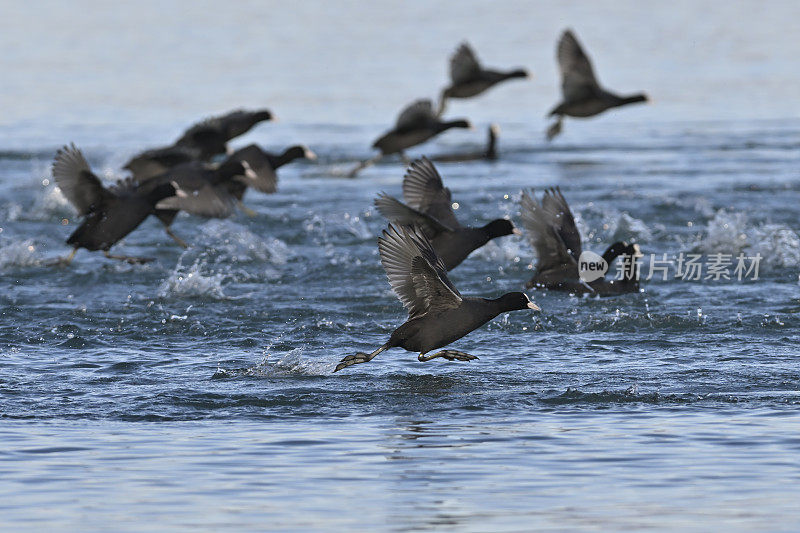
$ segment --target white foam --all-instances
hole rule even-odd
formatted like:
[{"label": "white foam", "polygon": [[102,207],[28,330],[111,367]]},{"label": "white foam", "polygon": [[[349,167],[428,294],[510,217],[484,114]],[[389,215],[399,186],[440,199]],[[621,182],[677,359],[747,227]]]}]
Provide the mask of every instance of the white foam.
[{"label": "white foam", "polygon": [[26,220],[33,221],[50,221],[56,219],[77,217],[76,213],[61,192],[57,187],[49,186],[37,192],[32,204],[26,206],[22,204],[14,202],[10,202],[5,204],[0,207],[0,213],[3,219],[10,221]]},{"label": "white foam", "polygon": [[263,375],[268,375],[272,376],[279,375],[296,375],[317,376],[330,374],[332,370],[330,363],[309,360],[302,357],[305,350],[304,348],[295,348],[282,356],[274,362],[270,363],[268,353],[264,358],[260,364],[252,369]]},{"label": "white foam", "polygon": [[263,239],[250,231],[246,227],[229,220],[211,220],[201,225],[201,236],[196,248],[206,248],[209,253],[215,256],[215,262],[248,262],[253,261],[266,262],[276,265],[283,265],[293,256],[288,246],[282,240],[275,238]]},{"label": "white foam", "polygon": [[800,236],[793,230],[785,225],[768,223],[750,225],[747,216],[743,213],[731,213],[721,208],[708,223],[704,235],[699,237],[696,248],[705,253],[720,253],[736,255],[744,253],[749,256],[762,255],[761,265],[768,267],[793,267],[800,263]]},{"label": "white foam", "polygon": [[747,236],[746,232],[747,218],[745,214],[741,213],[729,213],[724,209],[720,209],[708,223],[706,227],[705,236],[701,240],[699,248],[706,253],[726,253],[735,254],[743,251],[747,245]]},{"label": "white foam", "polygon": [[800,262],[800,239],[797,233],[788,227],[776,224],[763,224],[751,229],[749,233],[750,244],[748,248],[748,254],[753,256],[757,253],[761,255],[765,264],[769,266],[782,267],[796,267]]},{"label": "white foam", "polygon": [[510,263],[519,263],[531,260],[532,251],[524,238],[515,236],[504,236],[490,241],[482,247],[477,249],[471,256],[493,262],[502,265],[507,265]]},{"label": "white foam", "polygon": [[215,299],[226,299],[222,286],[225,275],[220,273],[204,274],[203,269],[205,265],[201,260],[196,260],[191,266],[185,269],[179,262],[175,269],[159,288],[158,296],[162,298],[175,297],[205,297]]},{"label": "white foam", "polygon": [[[226,220],[211,220],[201,225],[199,239],[193,246],[182,253],[173,271],[162,284],[157,295],[161,297],[201,297],[225,300],[224,283],[234,281],[272,279],[280,277],[281,271],[274,267],[286,264],[292,255],[288,246],[281,240],[274,238],[262,239],[240,224]],[[253,265],[245,268],[246,264]]]},{"label": "white foam", "polygon": [[22,267],[33,266],[39,264],[39,260],[36,256],[36,249],[32,240],[23,240],[25,241],[11,242],[6,244],[0,243],[0,269],[16,267]]},{"label": "white foam", "polygon": [[653,239],[652,229],[642,220],[634,217],[627,213],[614,210],[601,210],[595,206],[590,206],[578,213],[574,213],[576,225],[589,249],[596,244],[602,244],[609,245],[614,242],[619,241],[646,243]]},{"label": "white foam", "polygon": [[323,217],[318,214],[314,214],[304,221],[304,228],[306,232],[316,235],[322,239],[322,243],[326,243],[335,241],[330,235],[340,233],[347,233],[361,240],[371,239],[374,235],[365,222],[363,215],[352,215],[349,213],[344,213]]},{"label": "white foam", "polygon": [[621,213],[613,217],[611,217],[607,223],[608,227],[607,232],[610,236],[608,240],[612,242],[621,240],[626,241],[647,242],[652,239],[652,233],[649,227],[640,219],[635,218],[626,213]]},{"label": "white foam", "polygon": [[272,346],[271,343],[266,349],[263,355],[263,359],[255,366],[242,369],[226,369],[219,367],[213,376],[217,378],[227,378],[243,376],[250,377],[281,377],[304,376],[318,376],[329,375],[333,369],[333,364],[305,359],[303,355],[305,348],[295,348],[284,354],[274,361],[270,361],[269,350]]},{"label": "white foam", "polygon": [[4,205],[2,211],[4,219],[8,221],[15,221],[20,220],[23,210],[22,205],[15,203],[9,203]]}]

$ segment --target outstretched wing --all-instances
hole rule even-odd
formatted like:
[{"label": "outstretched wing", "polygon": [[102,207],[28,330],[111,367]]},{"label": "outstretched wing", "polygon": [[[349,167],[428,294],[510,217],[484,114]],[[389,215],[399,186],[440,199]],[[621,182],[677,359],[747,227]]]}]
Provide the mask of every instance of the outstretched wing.
[{"label": "outstretched wing", "polygon": [[451,57],[450,62],[450,76],[453,85],[470,82],[481,73],[481,69],[480,64],[474,52],[468,43],[463,42]]},{"label": "outstretched wing", "polygon": [[448,279],[444,266],[433,250],[427,239],[416,228],[390,226],[377,241],[382,264],[392,289],[409,312],[409,318],[415,318],[431,311],[435,312],[458,307],[462,300],[461,295]]},{"label": "outstretched wing", "polygon": [[232,139],[245,133],[260,122],[273,119],[271,113],[265,109],[250,111],[242,109],[237,109],[222,115],[207,118],[202,121],[197,123],[188,129],[185,136],[194,133],[206,131],[215,131],[227,141]]},{"label": "outstretched wing", "polygon": [[404,204],[395,198],[383,193],[382,193],[375,199],[374,204],[381,214],[392,223],[404,226],[418,226],[423,232],[427,238],[431,239],[443,232],[452,230],[445,226],[437,220],[426,214],[418,211]]},{"label": "outstretched wing", "polygon": [[98,205],[112,195],[104,188],[101,181],[91,170],[88,163],[81,152],[74,144],[60,148],[55,155],[52,167],[52,174],[58,186],[66,198],[76,209],[79,215],[85,215],[89,213],[93,205]]},{"label": "outstretched wing", "polygon": [[193,148],[199,151],[201,158],[207,159],[214,155],[218,154],[225,153],[228,137],[218,129],[211,125],[198,124],[187,130],[181,138],[176,141],[175,145]]},{"label": "outstretched wing", "polygon": [[427,127],[431,122],[436,120],[432,102],[428,99],[420,99],[408,105],[399,115],[396,122],[396,129],[402,131],[423,128]]},{"label": "outstretched wing", "polygon": [[450,229],[456,229],[461,227],[452,209],[451,194],[450,190],[444,186],[441,177],[432,162],[423,157],[412,162],[409,166],[403,181],[403,195],[406,202],[411,207],[437,220]]},{"label": "outstretched wing", "polygon": [[218,130],[222,132],[228,141],[247,132],[262,121],[267,121],[272,119],[272,115],[268,110],[264,109],[252,111],[239,109],[215,118],[214,121]]},{"label": "outstretched wing", "polygon": [[272,193],[276,192],[278,179],[277,174],[272,166],[267,154],[257,144],[252,144],[238,150],[231,155],[230,158],[238,161],[248,163],[254,173],[255,177],[243,182],[261,192],[268,193]]},{"label": "outstretched wing", "polygon": [[190,127],[175,144],[182,146],[199,147],[205,150],[220,153],[225,152],[225,144],[232,139],[247,132],[257,124],[263,121],[272,119],[271,113],[266,109],[251,111],[238,109],[223,115],[208,118]]},{"label": "outstretched wing", "polygon": [[172,167],[198,159],[200,155],[200,151],[193,147],[173,145],[165,147],[147,150],[136,155],[129,160],[122,168],[129,170],[133,174],[133,178],[138,182],[144,182],[157,176]]},{"label": "outstretched wing", "polygon": [[582,251],[582,247],[580,233],[575,223],[574,217],[559,187],[547,190],[544,195],[542,201],[542,206],[548,214],[556,228],[559,235],[566,246],[571,256],[577,261]]},{"label": "outstretched wing", "polygon": [[156,204],[156,209],[181,210],[199,216],[217,218],[226,218],[232,215],[236,207],[236,199],[222,186],[217,186],[206,184],[196,189],[182,189],[177,181],[171,182],[177,194],[162,200]]},{"label": "outstretched wing", "polygon": [[575,264],[576,262],[559,233],[557,222],[552,213],[545,208],[536,198],[533,192],[522,191],[520,220],[530,243],[537,253],[537,269],[543,271],[569,264]]},{"label": "outstretched wing", "polygon": [[592,96],[599,87],[589,58],[584,51],[571,30],[565,30],[560,39],[557,48],[557,56],[562,78],[562,90],[565,101],[578,101]]}]

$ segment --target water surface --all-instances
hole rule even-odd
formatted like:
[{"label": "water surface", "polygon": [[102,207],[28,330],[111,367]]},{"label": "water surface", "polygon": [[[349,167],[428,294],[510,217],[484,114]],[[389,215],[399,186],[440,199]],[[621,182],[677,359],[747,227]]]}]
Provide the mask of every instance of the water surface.
[{"label": "water surface", "polygon": [[[794,4],[736,2],[721,13],[717,3],[625,4],[440,3],[383,5],[304,3],[302,9],[242,2],[219,12],[217,5],[145,3],[138,7],[54,3],[9,5],[0,33],[4,72],[0,124],[0,521],[8,531],[141,529],[416,530],[795,530],[800,519],[798,312],[800,120]],[[452,104],[448,114],[473,118],[479,130],[451,132],[411,156],[477,150],[491,120],[501,125],[500,161],[440,165],[463,222],[478,225],[500,216],[516,217],[520,189],[560,186],[576,214],[586,248],[600,252],[615,239],[635,240],[646,254],[762,254],[758,280],[651,280],[640,294],[602,300],[532,291],[543,313],[511,312],[453,345],[481,358],[469,363],[417,362],[415,354],[394,350],[332,376],[340,357],[380,346],[406,316],[380,269],[374,238],[386,224],[370,204],[380,190],[399,196],[403,167],[393,159],[369,169],[356,182],[340,178],[406,102],[434,94],[445,81],[446,55],[468,37],[488,64],[530,67],[535,80],[506,84],[475,101]],[[118,252],[155,257],[152,264],[130,267],[81,250],[70,269],[43,268],[39,262],[69,252],[63,242],[76,225],[74,213],[54,187],[48,169],[56,147],[75,140],[96,168],[110,178],[135,150],[170,141],[191,121],[238,106],[269,106],[282,121],[260,126],[234,145],[259,142],[273,148],[304,141],[320,155],[319,162],[282,168],[277,195],[248,194],[246,202],[259,215],[212,222],[181,215],[173,229],[194,246],[183,252],[152,219],[118,245]],[[557,96],[553,41],[564,26],[574,27],[595,58],[601,80],[622,92],[646,89],[657,103],[623,109],[588,122],[566,122],[564,135],[550,146],[543,142],[544,115]],[[523,238],[505,237],[476,253],[450,276],[463,294],[489,296],[520,288],[530,276],[534,254]]]}]

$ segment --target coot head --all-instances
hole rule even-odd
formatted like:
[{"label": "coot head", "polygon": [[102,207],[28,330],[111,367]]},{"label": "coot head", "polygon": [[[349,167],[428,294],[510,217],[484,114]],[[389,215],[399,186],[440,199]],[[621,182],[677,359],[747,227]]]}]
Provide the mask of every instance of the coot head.
[{"label": "coot head", "polygon": [[442,130],[446,130],[452,128],[474,129],[472,123],[467,120],[463,119],[456,120],[445,122],[441,122],[438,129]]},{"label": "coot head", "polygon": [[172,183],[163,183],[154,188],[146,194],[146,197],[149,202],[154,205],[166,198],[176,195],[177,191]]},{"label": "coot head", "polygon": [[487,224],[483,228],[490,237],[492,239],[513,234],[521,234],[520,230],[517,229],[510,220],[504,219],[497,219]]},{"label": "coot head", "polygon": [[256,111],[253,115],[253,118],[259,122],[264,121],[268,121],[273,119],[273,116],[271,112],[265,109]]},{"label": "coot head", "polygon": [[532,302],[526,294],[521,292],[512,292],[505,294],[498,299],[499,302],[504,311],[509,311],[529,309],[536,311],[542,311],[536,304]]},{"label": "coot head", "polygon": [[222,182],[230,180],[236,176],[241,176],[255,180],[256,176],[249,164],[245,161],[240,161],[232,157],[230,157],[219,166],[216,173],[219,182]]},{"label": "coot head", "polygon": [[288,161],[291,161],[296,159],[303,158],[310,160],[316,160],[317,157],[316,154],[307,147],[302,145],[295,145],[287,149],[282,157]]},{"label": "coot head", "polygon": [[620,106],[629,104],[642,103],[648,103],[650,100],[646,94],[642,93],[639,93],[627,96],[617,97],[614,106]]}]

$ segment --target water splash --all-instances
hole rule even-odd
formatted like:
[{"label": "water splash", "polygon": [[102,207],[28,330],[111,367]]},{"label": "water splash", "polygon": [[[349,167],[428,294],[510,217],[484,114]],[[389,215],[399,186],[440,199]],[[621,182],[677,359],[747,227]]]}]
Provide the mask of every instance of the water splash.
[{"label": "water splash", "polygon": [[314,235],[321,244],[336,241],[339,235],[348,235],[359,240],[367,240],[375,237],[364,220],[364,216],[360,214],[347,213],[324,216],[315,213],[305,220],[303,224],[306,232]]},{"label": "water splash", "polygon": [[706,253],[722,252],[720,253],[737,253],[743,251],[747,244],[747,236],[745,232],[747,223],[747,216],[743,213],[729,213],[724,209],[720,209],[708,223],[706,229],[706,235],[699,244],[699,248]]},{"label": "water splash", "polygon": [[509,236],[489,241],[488,243],[471,254],[471,257],[478,258],[501,265],[509,265],[509,263],[517,263],[522,264],[526,261],[530,261],[532,253],[524,238],[514,237]]},{"label": "water splash", "polygon": [[269,349],[272,345],[271,343],[264,354],[262,361],[252,367],[240,369],[226,369],[219,366],[211,379],[226,379],[244,377],[255,377],[259,378],[268,377],[323,376],[330,375],[334,367],[329,363],[311,360],[303,357],[305,349],[301,347],[290,350],[275,361],[269,361]]},{"label": "water splash", "polygon": [[645,242],[650,241],[653,237],[652,232],[648,226],[640,219],[635,218],[626,213],[621,213],[610,218],[604,226],[604,230],[609,236],[608,240],[612,242],[621,240],[626,241]]},{"label": "water splash", "polygon": [[665,404],[686,403],[702,399],[702,396],[689,393],[679,394],[662,394],[658,392],[640,392],[638,386],[635,384],[623,390],[584,391],[569,386],[563,393],[549,394],[540,398],[541,402],[550,405],[563,405],[584,404],[609,405],[635,403],[650,404]]},{"label": "water splash", "polygon": [[750,230],[748,237],[751,243],[748,248],[749,255],[760,254],[764,259],[765,265],[777,267],[796,267],[800,262],[800,237],[790,228],[777,224],[763,224]]},{"label": "water splash", "polygon": [[28,239],[23,241],[4,243],[0,241],[0,270],[17,267],[25,267],[38,265],[40,262],[36,255],[36,248],[32,240]]},{"label": "water splash", "polygon": [[736,255],[742,252],[749,256],[761,255],[762,259],[761,265],[768,267],[793,267],[800,263],[800,236],[792,229],[781,224],[764,223],[754,226],[749,224],[747,215],[743,213],[731,213],[721,208],[708,223],[705,230],[705,236],[700,235],[695,247],[700,251],[706,253],[720,253]]},{"label": "water splash", "polygon": [[203,272],[205,264],[202,260],[197,260],[187,268],[183,268],[180,262],[176,268],[162,284],[159,289],[158,294],[159,298],[180,297],[203,297],[221,300],[226,298],[222,286],[225,276],[221,273],[215,273],[207,274]]},{"label": "water splash", "polygon": [[590,206],[579,213],[575,213],[576,226],[587,243],[597,243],[610,244],[616,241],[639,242],[650,242],[653,238],[653,230],[642,220],[634,217],[627,213],[614,210],[601,209],[595,206]]},{"label": "water splash", "polygon": [[76,217],[76,212],[58,187],[53,185],[46,179],[43,186],[36,190],[32,203],[25,202],[21,203],[15,202],[10,202],[0,206],[0,215],[8,221],[50,221],[62,219],[71,219]]},{"label": "water splash", "polygon": [[333,265],[342,264],[353,264],[357,265],[361,263],[360,259],[346,250],[341,244],[351,242],[355,239],[358,243],[373,239],[375,236],[366,223],[363,215],[353,215],[349,213],[331,215],[323,217],[315,213],[303,221],[303,228],[316,244],[322,248],[329,264]]},{"label": "water splash", "polygon": [[266,262],[276,265],[282,265],[288,262],[292,255],[288,246],[282,240],[275,238],[263,239],[241,225],[229,220],[211,220],[201,225],[201,236],[195,248],[204,250],[207,260],[211,262],[227,262],[232,263],[255,262]]},{"label": "water splash", "polygon": [[273,280],[281,277],[281,271],[278,267],[286,264],[293,257],[289,247],[282,241],[276,238],[262,239],[240,224],[226,220],[212,220],[202,224],[199,242],[182,253],[174,269],[160,287],[158,293],[160,298],[175,297],[196,297],[218,299],[227,299],[223,286],[228,282]]},{"label": "water splash", "polygon": [[76,217],[76,212],[58,187],[53,185],[48,185],[38,192],[29,213],[23,216],[25,216],[33,220],[51,220],[63,218],[69,219]]}]

